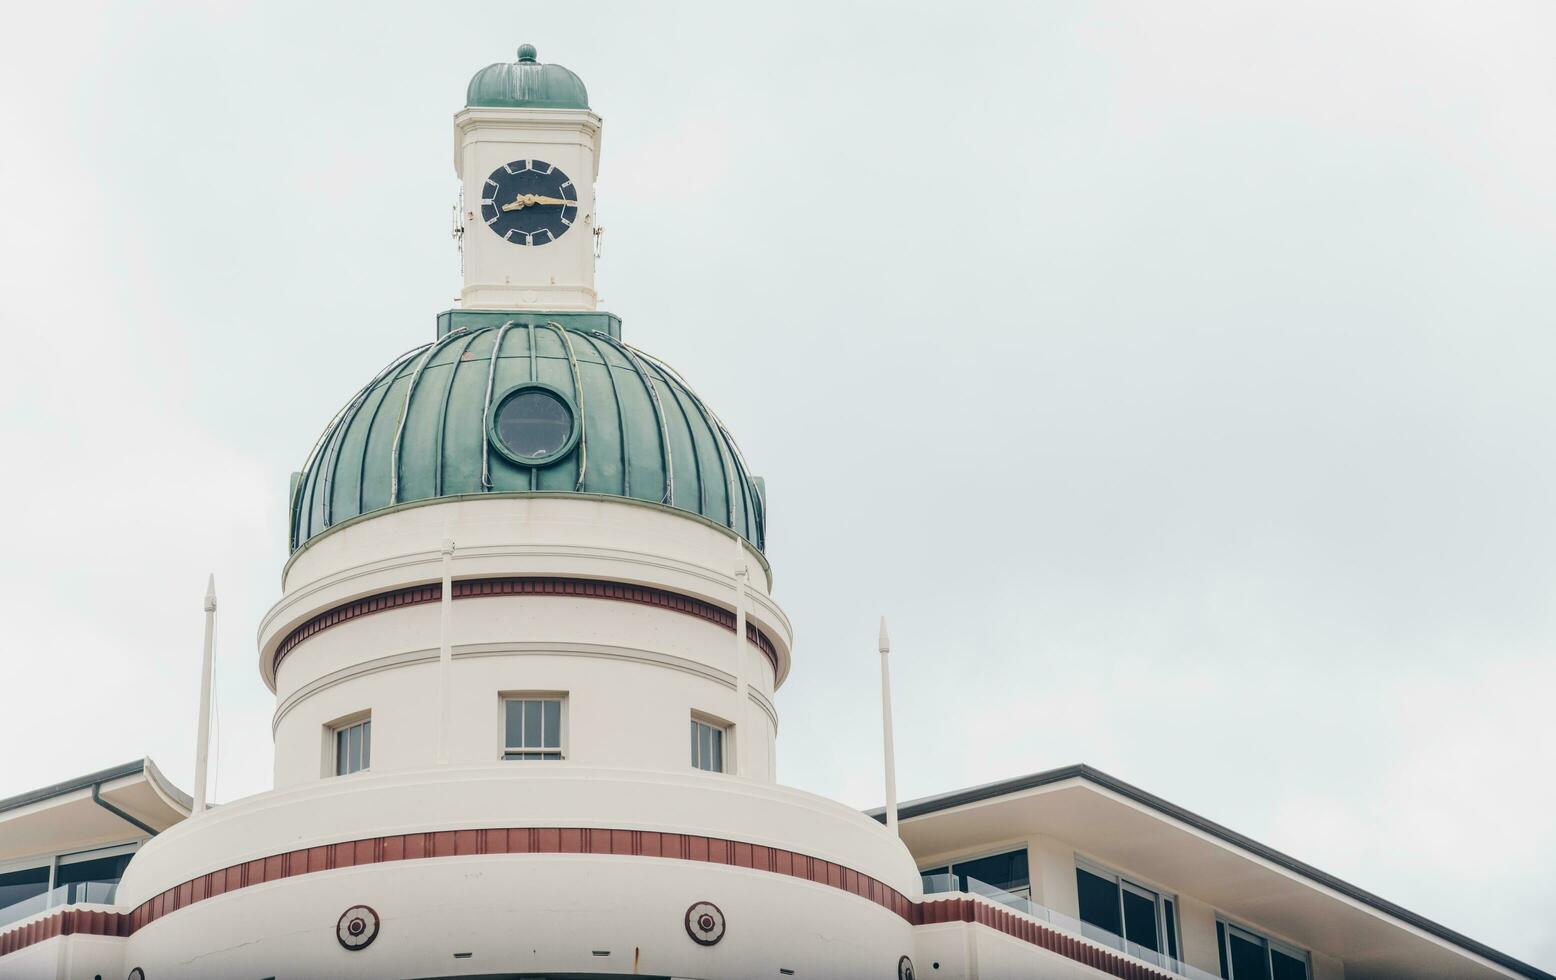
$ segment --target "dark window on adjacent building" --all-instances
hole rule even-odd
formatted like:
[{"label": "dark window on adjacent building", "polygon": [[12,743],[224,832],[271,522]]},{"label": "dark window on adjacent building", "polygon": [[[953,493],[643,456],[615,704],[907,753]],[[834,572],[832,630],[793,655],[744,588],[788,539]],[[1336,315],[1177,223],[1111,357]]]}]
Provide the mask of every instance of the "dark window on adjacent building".
[{"label": "dark window on adjacent building", "polygon": [[0,873],[0,925],[7,924],[46,908],[50,869],[47,865]]},{"label": "dark window on adjacent building", "polygon": [[1308,953],[1242,927],[1217,919],[1217,935],[1220,954],[1221,976],[1227,980],[1309,980]]},{"label": "dark window on adjacent building", "polygon": [[55,875],[56,904],[89,903],[111,904],[118,884],[133,854],[122,854],[113,856],[70,862],[62,858]]},{"label": "dark window on adjacent building", "polygon": [[1028,855],[1025,847],[1014,850],[981,857],[959,860],[950,864],[922,870],[921,875],[955,875],[956,889],[965,892],[970,891],[968,884],[969,878],[1023,898],[1029,898],[1031,894],[1029,872]]},{"label": "dark window on adjacent building", "polygon": [[1175,907],[1172,899],[1154,890],[1099,867],[1085,867],[1077,865],[1078,916],[1084,923],[1124,939],[1130,946],[1126,948],[1135,955],[1145,950],[1177,958]]}]

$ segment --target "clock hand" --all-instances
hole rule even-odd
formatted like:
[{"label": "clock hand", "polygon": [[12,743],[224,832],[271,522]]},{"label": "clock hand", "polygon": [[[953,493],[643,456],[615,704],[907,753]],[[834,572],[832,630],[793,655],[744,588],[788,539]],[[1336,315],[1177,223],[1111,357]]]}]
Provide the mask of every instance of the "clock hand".
[{"label": "clock hand", "polygon": [[516,211],[530,206],[549,205],[576,206],[577,201],[532,194],[519,195],[511,202],[500,207],[500,211],[507,212]]}]

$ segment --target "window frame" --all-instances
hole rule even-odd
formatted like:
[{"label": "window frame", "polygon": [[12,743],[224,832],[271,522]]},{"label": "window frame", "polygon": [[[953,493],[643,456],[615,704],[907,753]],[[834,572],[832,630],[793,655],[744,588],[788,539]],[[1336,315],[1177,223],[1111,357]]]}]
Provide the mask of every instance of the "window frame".
[{"label": "window frame", "polygon": [[322,773],[323,778],[340,778],[371,771],[371,727],[366,729],[366,751],[367,763],[355,770],[343,773],[339,771],[338,740],[341,733],[347,732],[354,727],[365,724],[370,725],[372,721],[372,713],[370,709],[352,713],[328,723],[324,726]]},{"label": "window frame", "polygon": [[736,736],[734,724],[708,713],[692,710],[689,719],[692,724],[705,726],[721,733],[720,756],[721,768],[717,769],[705,768],[698,765],[695,757],[689,759],[689,764],[693,771],[727,775],[735,774],[736,769],[733,748]]},{"label": "window frame", "polygon": [[1234,972],[1230,943],[1234,929],[1260,941],[1264,950],[1267,975],[1273,976],[1272,952],[1279,952],[1292,959],[1300,959],[1304,966],[1307,980],[1313,980],[1314,975],[1311,951],[1303,948],[1217,911],[1215,917],[1223,980],[1228,980]]},{"label": "window frame", "polygon": [[[567,761],[570,757],[569,720],[569,697],[566,691],[542,691],[519,690],[501,692],[498,697],[497,756],[500,761],[512,763],[560,762]],[[511,701],[559,701],[558,724],[558,745],[554,748],[549,746],[533,747],[510,745],[508,739],[507,704]],[[511,757],[526,754],[536,754],[544,756],[538,759]],[[542,740],[545,733],[542,726]],[[522,740],[522,722],[520,735]]]},{"label": "window frame", "polygon": [[[1147,892],[1155,895],[1155,913],[1159,944],[1164,948],[1154,951],[1162,957],[1182,962],[1181,909],[1179,895],[1160,886],[1145,878],[1120,871],[1108,865],[1077,853],[1074,859],[1076,869],[1085,871],[1096,877],[1112,880],[1117,887],[1119,900],[1119,920],[1122,931],[1119,935],[1126,945],[1130,942],[1123,896],[1127,886],[1139,892]],[[1173,922],[1166,922],[1166,902],[1172,902]],[[1177,950],[1178,956],[1168,952],[1169,946]],[[1092,923],[1085,924],[1101,929]]]}]

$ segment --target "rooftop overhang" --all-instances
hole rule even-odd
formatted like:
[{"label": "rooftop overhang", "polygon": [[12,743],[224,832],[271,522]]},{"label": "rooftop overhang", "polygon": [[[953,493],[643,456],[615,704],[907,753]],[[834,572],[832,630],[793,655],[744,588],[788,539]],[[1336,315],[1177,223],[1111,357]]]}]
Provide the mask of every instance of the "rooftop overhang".
[{"label": "rooftop overhang", "polygon": [[900,835],[916,855],[946,855],[984,843],[1045,835],[1061,840],[1082,854],[1175,888],[1235,919],[1276,927],[1285,938],[1342,959],[1348,980],[1399,977],[1432,978],[1551,977],[1546,973],[1087,766],[1076,766],[911,802],[899,807]]},{"label": "rooftop overhang", "polygon": [[0,861],[83,850],[149,836],[168,828],[189,816],[192,800],[169,782],[150,759],[146,758],[0,800]]}]

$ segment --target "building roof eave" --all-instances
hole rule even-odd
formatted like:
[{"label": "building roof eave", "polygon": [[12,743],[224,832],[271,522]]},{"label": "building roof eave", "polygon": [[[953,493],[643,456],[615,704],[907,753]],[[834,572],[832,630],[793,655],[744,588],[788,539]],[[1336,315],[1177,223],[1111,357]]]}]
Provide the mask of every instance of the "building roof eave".
[{"label": "building roof eave", "polygon": [[[1179,823],[1392,918],[1531,980],[1556,980],[1555,976],[1517,959],[1217,823],[1085,764],[1076,764],[909,801],[898,806],[898,819],[902,822],[1074,780],[1086,782]],[[865,811],[870,817],[885,823],[884,807]]]}]

